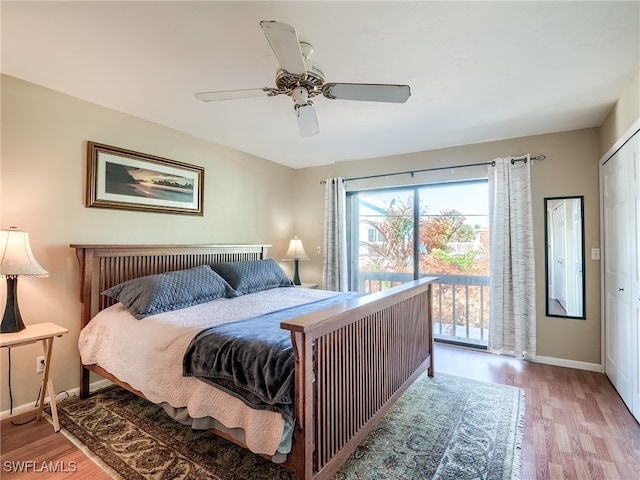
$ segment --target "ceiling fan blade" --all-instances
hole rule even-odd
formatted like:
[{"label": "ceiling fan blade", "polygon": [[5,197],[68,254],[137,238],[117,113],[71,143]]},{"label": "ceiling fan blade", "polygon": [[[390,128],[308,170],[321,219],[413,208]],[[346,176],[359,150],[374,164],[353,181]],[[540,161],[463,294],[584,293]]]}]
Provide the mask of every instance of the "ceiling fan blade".
[{"label": "ceiling fan blade", "polygon": [[238,99],[262,96],[267,94],[267,90],[263,89],[243,89],[241,90],[217,91],[196,93],[195,97],[200,100],[206,102]]},{"label": "ceiling fan blade", "polygon": [[296,75],[304,75],[306,72],[306,66],[302,54],[297,34],[295,29],[287,24],[274,21],[261,21],[260,25],[276,57],[281,68],[290,73]]},{"label": "ceiling fan blade", "polygon": [[364,101],[371,101],[397,103],[405,103],[411,94],[409,85],[371,84],[339,83],[328,83],[323,86],[323,95],[328,98],[333,99]]},{"label": "ceiling fan blade", "polygon": [[310,102],[295,107],[296,115],[301,136],[304,137],[308,137],[313,136],[319,133],[319,127],[314,105]]}]

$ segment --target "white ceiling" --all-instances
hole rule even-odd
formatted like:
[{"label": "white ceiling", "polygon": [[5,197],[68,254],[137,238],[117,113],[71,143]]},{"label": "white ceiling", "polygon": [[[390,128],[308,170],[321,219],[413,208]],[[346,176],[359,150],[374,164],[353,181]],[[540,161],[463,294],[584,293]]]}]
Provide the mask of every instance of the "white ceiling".
[{"label": "white ceiling", "polygon": [[[398,2],[182,2],[2,2],[2,72],[41,85],[285,165],[297,168],[538,134],[599,126],[640,65],[640,2]],[[314,99],[321,133],[311,138],[300,138],[290,97],[282,96],[204,103],[194,99],[194,92],[273,87],[277,63],[258,23],[262,20],[275,20],[295,26],[300,39],[314,45],[313,59],[324,68],[327,82],[409,84],[413,93],[406,104],[393,104],[330,100],[321,96]]]}]

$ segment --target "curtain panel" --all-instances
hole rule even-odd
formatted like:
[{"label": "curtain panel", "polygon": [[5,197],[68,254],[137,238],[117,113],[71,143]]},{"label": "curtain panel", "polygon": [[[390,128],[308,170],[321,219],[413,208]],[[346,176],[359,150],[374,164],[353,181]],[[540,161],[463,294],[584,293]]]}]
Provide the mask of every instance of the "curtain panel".
[{"label": "curtain panel", "polygon": [[495,159],[495,166],[489,168],[489,177],[491,253],[490,320],[488,346],[490,352],[510,355],[526,359],[535,358],[536,351],[535,267],[530,173],[531,161],[528,155],[525,161],[512,161],[511,157]]},{"label": "curtain panel", "polygon": [[337,291],[348,291],[347,246],[346,221],[346,190],[343,177],[325,179],[325,209],[324,242],[323,281],[323,289]]}]

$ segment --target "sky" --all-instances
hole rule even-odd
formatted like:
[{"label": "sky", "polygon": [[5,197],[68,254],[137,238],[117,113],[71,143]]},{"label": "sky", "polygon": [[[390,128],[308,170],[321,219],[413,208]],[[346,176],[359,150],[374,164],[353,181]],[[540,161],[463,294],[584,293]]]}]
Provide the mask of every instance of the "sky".
[{"label": "sky", "polygon": [[[420,196],[422,205],[427,204],[429,214],[437,214],[441,211],[454,209],[459,211],[467,217],[467,223],[488,226],[488,213],[489,209],[488,192],[488,181],[474,181],[468,182],[444,183],[422,187]],[[372,204],[382,206],[385,202],[388,206],[392,199],[397,197],[405,199],[411,194],[413,190],[407,190],[389,189],[391,190],[363,192],[359,194],[360,198]]]}]

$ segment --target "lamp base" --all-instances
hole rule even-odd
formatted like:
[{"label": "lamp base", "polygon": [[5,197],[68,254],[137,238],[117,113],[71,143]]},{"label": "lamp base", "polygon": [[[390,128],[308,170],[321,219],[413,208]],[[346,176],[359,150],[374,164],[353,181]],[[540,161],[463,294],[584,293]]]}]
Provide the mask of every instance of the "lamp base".
[{"label": "lamp base", "polygon": [[293,281],[295,285],[301,285],[300,279],[299,276],[299,271],[298,267],[299,261],[298,259],[294,259],[294,263],[295,269]]},{"label": "lamp base", "polygon": [[22,320],[18,306],[17,295],[17,278],[7,278],[7,293],[5,310],[0,328],[0,333],[13,333],[18,332],[26,328]]}]

